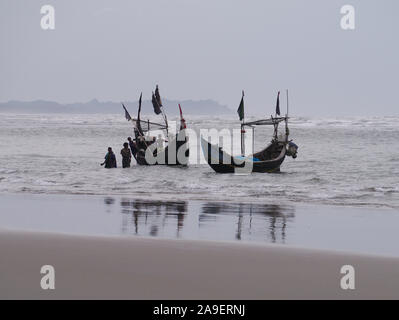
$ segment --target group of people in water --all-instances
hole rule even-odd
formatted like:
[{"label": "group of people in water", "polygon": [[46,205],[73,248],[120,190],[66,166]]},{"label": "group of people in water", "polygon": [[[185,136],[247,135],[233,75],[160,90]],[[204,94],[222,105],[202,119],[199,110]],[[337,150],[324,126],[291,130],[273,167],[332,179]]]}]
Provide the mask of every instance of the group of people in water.
[{"label": "group of people in water", "polygon": [[[128,142],[123,143],[123,147],[120,152],[120,153],[122,157],[122,167],[125,168],[129,168],[131,164],[131,162],[132,154],[135,159],[138,152],[138,148],[136,142],[131,139],[133,138],[129,137],[128,138]],[[108,146],[108,151],[106,155],[105,156],[105,160],[101,165],[108,169],[111,168],[117,168],[117,162],[115,154],[110,146],[109,148]]]}]

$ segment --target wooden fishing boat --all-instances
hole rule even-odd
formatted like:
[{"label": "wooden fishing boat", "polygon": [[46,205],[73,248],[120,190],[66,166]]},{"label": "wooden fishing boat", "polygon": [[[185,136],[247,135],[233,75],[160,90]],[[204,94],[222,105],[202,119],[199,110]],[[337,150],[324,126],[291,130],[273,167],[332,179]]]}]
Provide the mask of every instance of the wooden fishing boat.
[{"label": "wooden fishing boat", "polygon": [[[276,109],[276,117],[271,116],[269,119],[264,119],[248,122],[243,121],[244,105],[242,98],[238,112],[242,121],[241,126],[241,156],[232,156],[217,145],[210,143],[201,136],[201,144],[203,153],[208,164],[216,173],[242,173],[242,174],[254,172],[279,172],[281,165],[287,156],[297,157],[298,146],[289,139],[288,118],[288,92],[287,95],[287,113],[285,117],[280,116],[279,99],[278,94]],[[244,151],[244,136],[246,132],[246,128],[250,128],[254,131],[255,126],[266,126],[274,126],[274,133],[271,142],[262,150],[251,155],[245,156]],[[285,132],[279,135],[279,124],[285,121]]]},{"label": "wooden fishing boat", "polygon": [[[164,112],[161,100],[159,94],[158,85],[155,92],[156,93],[151,96],[155,114],[162,114],[165,124],[148,121],[150,120],[141,120],[141,114],[142,94],[140,95],[137,119],[132,118],[124,105],[122,104],[125,111],[125,116],[128,121],[132,121],[134,129],[134,138],[132,139],[136,147],[132,153],[138,165],[157,165],[180,166],[187,166],[189,157],[188,137],[186,133],[186,123],[179,103],[180,119],[180,124],[179,129],[175,135],[170,132],[166,115]],[[166,139],[159,138],[151,135],[151,132],[162,130],[166,135]]]}]

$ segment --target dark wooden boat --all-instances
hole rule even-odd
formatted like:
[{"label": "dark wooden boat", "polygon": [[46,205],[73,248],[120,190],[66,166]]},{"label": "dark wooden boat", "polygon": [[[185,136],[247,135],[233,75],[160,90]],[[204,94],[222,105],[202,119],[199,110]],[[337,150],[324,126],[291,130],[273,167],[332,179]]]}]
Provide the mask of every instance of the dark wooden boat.
[{"label": "dark wooden boat", "polygon": [[[164,149],[158,150],[156,148],[152,150],[151,147],[152,143],[141,143],[138,151],[135,157],[138,165],[157,165],[180,166],[187,166],[188,164],[189,155],[188,138],[184,129],[180,130],[177,136],[166,142],[168,143]],[[184,157],[180,158],[177,153],[184,153]],[[149,160],[148,152],[152,152],[152,156]],[[137,138],[134,142],[138,143]]]},{"label": "dark wooden boat", "polygon": [[[188,166],[189,154],[188,137],[186,133],[186,123],[183,116],[181,107],[179,103],[180,117],[180,124],[179,129],[176,135],[172,135],[169,130],[170,129],[162,105],[159,95],[158,86],[157,86],[155,94],[153,93],[152,101],[154,106],[154,110],[156,114],[162,113],[165,124],[164,124],[141,120],[141,106],[142,94],[140,97],[137,119],[132,118],[123,104],[122,104],[125,111],[125,116],[127,120],[132,121],[134,129],[134,136],[133,140],[136,145],[136,150],[133,155],[138,165],[157,165],[180,166]],[[150,132],[155,130],[160,130],[166,132],[166,139],[161,141],[154,136],[150,136]],[[165,141],[166,145],[162,146]]]},{"label": "dark wooden boat", "polygon": [[[281,165],[287,156],[297,157],[297,153],[298,145],[289,140],[288,117],[288,106],[286,117],[277,116],[250,122],[241,122],[241,156],[233,156],[224,151],[220,146],[210,143],[201,136],[201,144],[203,153],[208,164],[216,173],[230,173],[247,174],[253,172],[260,172],[264,173],[279,172]],[[249,127],[254,130],[254,126],[262,126],[264,125],[270,125],[274,126],[274,132],[272,140],[264,149],[249,156],[244,156],[244,139],[245,129]],[[278,127],[281,122],[285,122],[285,134],[279,135]],[[280,113],[279,106],[279,96],[277,103],[278,109],[278,114]]]}]

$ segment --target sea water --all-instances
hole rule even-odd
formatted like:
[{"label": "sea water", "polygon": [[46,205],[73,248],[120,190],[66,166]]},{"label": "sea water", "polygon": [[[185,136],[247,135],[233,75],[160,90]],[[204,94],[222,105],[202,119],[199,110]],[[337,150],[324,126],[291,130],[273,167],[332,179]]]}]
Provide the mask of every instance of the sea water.
[{"label": "sea water", "polygon": [[[107,115],[35,114],[0,114],[0,193],[68,194],[115,195],[165,200],[197,200],[247,202],[273,204],[305,203],[373,207],[399,208],[399,117],[341,118],[316,118],[294,117],[289,122],[290,136],[299,147],[297,160],[287,157],[281,167],[281,173],[276,174],[254,173],[250,175],[217,174],[206,164],[192,163],[186,168],[158,166],[137,166],[132,160],[132,168],[121,169],[120,150],[127,137],[133,135],[132,125],[124,119],[122,114]],[[240,126],[235,116],[195,116],[185,115],[188,127],[198,133],[202,129],[236,129]],[[271,140],[272,128],[260,127],[255,130],[255,150],[261,150]],[[117,169],[107,170],[101,167],[108,145],[114,148],[119,165]],[[198,134],[197,153],[201,153]],[[151,120],[162,121],[151,116]]]}]

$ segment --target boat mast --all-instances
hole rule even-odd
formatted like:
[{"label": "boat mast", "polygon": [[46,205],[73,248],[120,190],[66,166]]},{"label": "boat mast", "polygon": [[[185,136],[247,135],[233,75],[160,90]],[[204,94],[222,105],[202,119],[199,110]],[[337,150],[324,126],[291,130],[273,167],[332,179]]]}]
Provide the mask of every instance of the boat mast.
[{"label": "boat mast", "polygon": [[141,118],[140,118],[142,102],[142,92],[141,92],[139,100],[139,104],[137,118],[137,130],[139,134],[139,135],[144,137],[144,133],[141,126]]},{"label": "boat mast", "polygon": [[242,121],[241,126],[241,155],[243,156],[245,155],[244,140],[245,130],[243,125],[244,121]]},{"label": "boat mast", "polygon": [[[147,149],[148,145],[145,138],[144,133],[141,126],[141,118],[140,118],[142,102],[142,92],[141,92],[139,100],[139,104],[137,118],[136,125],[137,131],[140,137],[142,137],[144,144],[146,147]],[[136,143],[138,142],[137,137],[135,137]]]},{"label": "boat mast", "polygon": [[164,112],[163,106],[161,106],[160,109],[161,109],[164,120],[166,126],[166,130],[167,136],[168,138],[168,123],[166,115]]},{"label": "boat mast", "polygon": [[[245,117],[245,112],[243,112],[243,117],[241,121],[241,155],[244,156],[245,156],[245,150],[244,139],[245,131],[244,127]],[[244,91],[242,91],[242,101],[244,98]]]},{"label": "boat mast", "polygon": [[289,98],[288,89],[286,89],[287,105],[287,109],[285,122],[286,126],[286,141],[288,142],[289,131],[288,126],[288,122],[289,106]]},{"label": "boat mast", "polygon": [[[158,85],[156,85],[156,89],[155,93],[156,97],[156,101],[162,114],[165,123],[166,129],[166,133],[168,138],[168,123],[166,115],[164,111],[160,96]],[[158,100],[159,97],[159,102]]]},{"label": "boat mast", "polygon": [[255,147],[254,143],[255,135],[254,131],[255,133],[255,129],[253,125],[252,127],[252,154],[256,153],[255,152],[254,147]]}]

